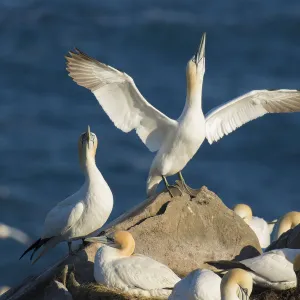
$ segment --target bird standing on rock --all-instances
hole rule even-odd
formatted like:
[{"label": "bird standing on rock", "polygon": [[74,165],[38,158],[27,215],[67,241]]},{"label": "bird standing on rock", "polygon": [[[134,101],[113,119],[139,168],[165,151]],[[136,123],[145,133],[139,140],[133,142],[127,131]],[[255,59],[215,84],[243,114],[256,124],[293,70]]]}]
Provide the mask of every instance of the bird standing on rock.
[{"label": "bird standing on rock", "polygon": [[72,253],[71,248],[72,241],[82,239],[95,232],[104,225],[112,211],[113,203],[113,195],[108,185],[96,165],[95,158],[98,141],[96,135],[90,131],[90,126],[88,130],[80,136],[78,143],[79,156],[80,164],[85,176],[85,182],[77,192],[56,205],[47,215],[45,220],[43,233],[40,238],[34,243],[22,254],[21,258],[32,249],[33,251],[30,259],[32,260],[33,256],[38,249],[43,246],[43,250],[33,263],[37,261],[48,249],[63,241],[68,242],[69,249],[69,253]]},{"label": "bird standing on rock", "polygon": [[91,90],[104,110],[117,128],[127,133],[134,129],[139,137],[149,150],[157,153],[152,163],[147,182],[147,195],[150,196],[154,194],[159,183],[163,180],[171,195],[173,195],[168,184],[166,177],[171,175],[178,174],[184,188],[191,196],[195,196],[195,191],[188,187],[183,178],[181,172],[186,165],[193,157],[206,138],[210,144],[218,140],[244,124],[268,113],[293,112],[300,111],[300,92],[296,90],[254,90],[218,107],[204,116],[202,109],[202,89],[205,70],[205,50],[206,34],[204,33],[201,40],[200,45],[196,53],[189,61],[186,68],[187,86],[186,102],[182,113],[177,120],[171,119],[152,106],[142,95],[136,86],[133,79],[125,73],[102,63],[90,57],[78,49],[67,57],[67,70],[69,74],[77,84]]}]

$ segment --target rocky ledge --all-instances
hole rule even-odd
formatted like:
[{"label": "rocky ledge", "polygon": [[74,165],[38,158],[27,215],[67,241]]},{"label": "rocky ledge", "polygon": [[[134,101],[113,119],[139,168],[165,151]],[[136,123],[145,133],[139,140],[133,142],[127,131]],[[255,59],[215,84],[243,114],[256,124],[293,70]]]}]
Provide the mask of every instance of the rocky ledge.
[{"label": "rocky ledge", "polygon": [[[184,276],[196,268],[212,268],[204,261],[219,260],[238,260],[253,257],[262,252],[255,234],[241,218],[234,214],[232,210],[226,207],[219,197],[204,186],[200,190],[196,191],[197,195],[194,199],[186,194],[170,197],[169,193],[165,191],[156,196],[143,202],[104,227],[103,231],[107,233],[117,230],[127,230],[131,232],[136,242],[136,253],[147,255],[169,266],[180,276]],[[95,254],[101,244],[91,244],[80,250],[74,256],[68,256],[48,269],[38,276],[28,278],[19,286],[10,290],[0,297],[1,300],[52,299],[132,299],[138,299],[118,292],[110,290],[105,287],[95,283],[93,277],[93,262]],[[292,296],[291,291],[280,294],[272,292],[258,292],[254,293],[252,299],[299,299]],[[179,194],[177,188],[173,192]]]}]

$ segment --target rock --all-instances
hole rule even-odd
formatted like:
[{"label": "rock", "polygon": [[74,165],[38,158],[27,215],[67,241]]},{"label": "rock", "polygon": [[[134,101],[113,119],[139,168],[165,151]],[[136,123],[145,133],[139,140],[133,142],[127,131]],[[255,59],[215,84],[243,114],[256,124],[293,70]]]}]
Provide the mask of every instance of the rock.
[{"label": "rock", "polygon": [[[261,250],[256,235],[243,220],[223,204],[219,197],[203,186],[198,192],[196,197],[191,199],[187,194],[171,198],[168,192],[163,192],[156,197],[144,201],[103,228],[107,233],[117,230],[129,230],[133,235],[136,241],[136,253],[147,255],[167,265],[175,271],[178,275],[183,276],[195,269],[204,267],[211,268],[204,262],[211,260],[239,260],[249,258],[260,254]],[[45,288],[61,271],[66,264],[74,266],[76,280],[81,284],[94,282],[93,273],[93,264],[95,253],[101,245],[95,242],[75,254],[67,257],[33,279],[28,280],[15,289],[10,290],[4,299],[14,300],[21,299],[41,299]],[[178,193],[177,188],[173,191]]]},{"label": "rock", "polygon": [[46,288],[44,296],[44,300],[71,300],[73,299],[72,296],[67,289],[61,282],[54,280],[54,282],[53,280],[47,288]]},{"label": "rock", "polygon": [[300,224],[295,227],[287,231],[280,236],[279,239],[271,243],[270,246],[265,249],[265,252],[271,250],[285,248],[300,249]]},{"label": "rock", "polygon": [[136,212],[131,216],[105,231],[110,232],[117,230],[127,230],[131,232],[136,242],[136,253],[147,255],[167,265],[179,275],[184,276],[195,269],[204,267],[210,268],[204,261],[224,259],[228,260],[237,259],[239,260],[256,256],[262,252],[256,236],[246,223],[231,210],[225,206],[218,196],[204,187],[198,191],[197,197],[192,199],[187,195],[170,198],[169,193],[162,193],[152,202],[142,209]]}]

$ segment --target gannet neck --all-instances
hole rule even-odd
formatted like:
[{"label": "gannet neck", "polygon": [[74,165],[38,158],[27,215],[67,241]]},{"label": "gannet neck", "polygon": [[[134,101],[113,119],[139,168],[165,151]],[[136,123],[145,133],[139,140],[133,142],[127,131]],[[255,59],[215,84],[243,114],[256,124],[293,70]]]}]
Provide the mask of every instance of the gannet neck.
[{"label": "gannet neck", "polygon": [[133,253],[135,249],[135,241],[133,237],[130,232],[126,231],[117,231],[114,236],[114,239],[116,243],[120,245],[119,253],[123,256],[131,256]]},{"label": "gannet neck", "polygon": [[[221,300],[230,300],[239,299],[238,295],[240,292],[246,293],[248,299],[252,292],[253,285],[253,281],[252,277],[249,273],[244,270],[240,269],[233,269],[226,273],[225,275],[222,279],[221,284]],[[243,289],[243,291],[240,291],[240,289]]]},{"label": "gannet neck", "polygon": [[293,211],[286,214],[280,219],[278,229],[277,235],[277,239],[285,232],[292,228],[293,228],[299,224],[300,222],[300,213],[295,211]]},{"label": "gannet neck", "polygon": [[252,218],[252,210],[249,205],[243,204],[238,204],[234,206],[233,211],[244,220],[248,225]]},{"label": "gannet neck", "polygon": [[187,86],[186,106],[191,107],[191,106],[195,107],[196,106],[201,108],[202,106],[202,91],[204,75],[204,71],[202,68],[198,69],[199,67],[200,66],[196,66],[194,62],[190,61],[188,62],[186,75],[187,85]]}]

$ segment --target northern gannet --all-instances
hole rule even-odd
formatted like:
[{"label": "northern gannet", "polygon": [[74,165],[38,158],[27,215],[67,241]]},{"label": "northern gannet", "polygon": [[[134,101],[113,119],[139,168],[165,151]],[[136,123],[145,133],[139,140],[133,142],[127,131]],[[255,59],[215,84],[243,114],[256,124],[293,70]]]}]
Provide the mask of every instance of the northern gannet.
[{"label": "northern gannet", "polygon": [[85,176],[85,181],[81,188],[74,194],[59,203],[47,214],[44,225],[44,229],[40,239],[34,243],[22,254],[21,259],[29,250],[34,250],[31,256],[31,260],[36,251],[43,245],[44,249],[34,262],[38,260],[48,249],[53,247],[58,243],[64,241],[68,242],[69,252],[72,253],[71,244],[73,240],[82,239],[98,230],[107,220],[112,210],[113,204],[113,195],[108,185],[96,165],[95,158],[98,141],[96,135],[90,131],[88,126],[88,130],[80,136],[78,143],[79,155],[80,164]]},{"label": "northern gannet", "polygon": [[262,287],[267,288],[272,288],[276,290],[284,290],[296,287],[296,277],[295,273],[293,269],[293,264],[296,258],[300,253],[300,249],[294,249],[285,248],[281,249],[278,249],[263,253],[259,256],[252,258],[239,261],[241,262],[230,261],[226,261],[206,262],[220,269],[226,270],[230,269],[237,268],[243,269],[249,272],[253,278],[254,283]]},{"label": "northern gannet", "polygon": [[154,194],[157,186],[163,179],[168,189],[168,183],[166,177],[177,173],[185,188],[192,196],[193,194],[184,181],[181,171],[195,154],[205,139],[211,144],[215,142],[244,124],[268,113],[279,113],[300,111],[300,92],[296,90],[254,90],[216,108],[204,116],[202,109],[202,88],[205,69],[205,49],[206,33],[202,37],[199,49],[188,63],[186,68],[187,84],[187,91],[186,102],[181,116],[176,120],[171,119],[156,109],[143,97],[130,76],[110,66],[104,64],[94,59],[77,49],[76,52],[69,52],[70,56],[66,56],[69,75],[79,85],[91,90],[104,110],[117,128],[125,132],[129,132],[134,129],[139,137],[149,150],[157,153],[152,163],[147,182],[147,196]]},{"label": "northern gannet", "polygon": [[221,283],[221,300],[247,300],[249,299],[252,292],[253,286],[253,280],[251,275],[246,271],[242,269],[232,269],[223,276]]},{"label": "northern gannet", "polygon": [[15,240],[19,242],[20,243],[27,245],[31,243],[31,239],[27,234],[20,230],[7,225],[2,223],[0,223],[0,239],[5,239],[10,238]]},{"label": "northern gannet", "polygon": [[171,295],[168,299],[171,300],[221,300],[221,295],[220,290],[221,278],[216,274],[210,270],[204,269],[197,269],[189,274],[175,285]]},{"label": "northern gannet", "polygon": [[297,281],[297,290],[300,291],[300,255],[297,255],[294,261],[293,268],[296,275]]},{"label": "northern gannet", "polygon": [[256,235],[259,241],[261,248],[265,248],[269,246],[270,244],[270,230],[268,224],[264,219],[257,217],[253,217],[252,214],[252,210],[249,205],[243,204],[238,204],[234,206],[233,211],[245,221],[254,232]]},{"label": "northern gannet", "polygon": [[273,236],[272,241],[274,241],[278,239],[281,235],[290,229],[294,228],[296,226],[300,223],[300,212],[294,211],[287,213],[279,219],[276,225],[275,226],[274,231],[272,235]]},{"label": "northern gannet", "polygon": [[[115,288],[132,295],[148,297],[161,297],[166,299],[171,293],[174,286],[180,279],[173,271],[166,266],[146,256],[137,254],[133,254],[135,247],[135,242],[133,236],[127,231],[116,231],[113,236],[105,236],[86,238],[85,241],[92,242],[100,242],[107,244],[99,248],[95,256],[94,267],[94,275],[96,282],[103,284],[111,288]],[[110,246],[119,247],[114,248]]]}]

